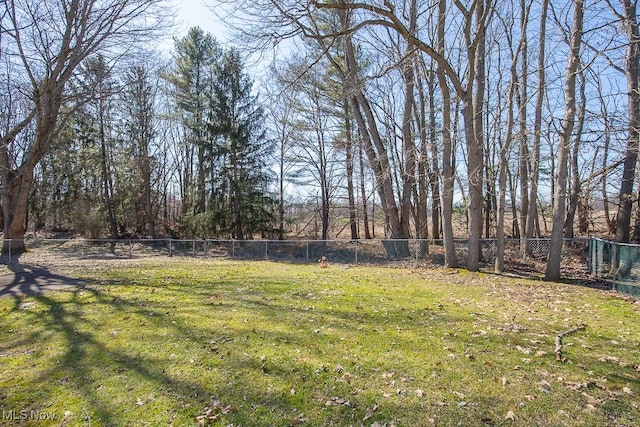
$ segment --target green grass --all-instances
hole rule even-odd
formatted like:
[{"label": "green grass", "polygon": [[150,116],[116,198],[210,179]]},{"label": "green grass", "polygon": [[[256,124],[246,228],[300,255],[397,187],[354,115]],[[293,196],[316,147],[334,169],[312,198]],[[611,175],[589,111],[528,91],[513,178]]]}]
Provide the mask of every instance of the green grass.
[{"label": "green grass", "polygon": [[[22,410],[57,418],[53,421],[22,421],[28,425],[178,426],[204,424],[227,426],[371,426],[488,425],[599,426],[640,425],[640,306],[610,294],[580,287],[458,271],[390,268],[299,265],[258,262],[251,263],[178,259],[153,260],[72,271],[92,283],[82,290],[0,300],[0,408],[18,419]],[[587,327],[564,338],[563,361],[557,361],[553,345],[558,334],[583,322]]]}]

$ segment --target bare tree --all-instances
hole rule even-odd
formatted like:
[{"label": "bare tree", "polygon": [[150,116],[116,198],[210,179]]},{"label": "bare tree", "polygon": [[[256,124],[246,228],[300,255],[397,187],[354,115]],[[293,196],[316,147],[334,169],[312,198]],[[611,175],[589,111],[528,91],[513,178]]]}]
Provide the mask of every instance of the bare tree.
[{"label": "bare tree", "polygon": [[[319,8],[326,9],[357,10],[371,14],[343,31],[350,32],[362,27],[374,25],[388,28],[398,33],[417,49],[430,56],[438,65],[462,102],[462,114],[464,121],[464,129],[467,151],[467,181],[469,188],[469,234],[469,248],[466,268],[473,271],[478,270],[481,257],[482,209],[483,205],[484,139],[482,119],[485,90],[485,40],[486,28],[493,12],[492,0],[473,1],[468,9],[459,1],[454,2],[462,20],[466,71],[463,78],[459,75],[456,69],[443,53],[412,32],[410,24],[406,25],[393,4],[386,0],[382,6],[363,3],[341,2],[335,3],[312,1]],[[446,3],[439,3],[440,7],[446,7]],[[440,13],[440,19],[446,19]]]},{"label": "bare tree", "polygon": [[293,96],[287,91],[288,83],[281,81],[280,76],[283,73],[275,67],[269,72],[272,74],[271,80],[275,83],[273,87],[269,89],[268,98],[272,101],[267,104],[267,122],[273,133],[275,147],[274,154],[277,173],[278,189],[278,212],[277,216],[278,230],[278,239],[283,240],[285,237],[285,189],[286,183],[290,176],[294,165],[292,158],[294,143],[295,126],[294,121],[295,116]]},{"label": "bare tree", "polygon": [[534,129],[533,142],[530,165],[531,165],[529,192],[529,205],[525,238],[529,238],[533,237],[535,228],[538,218],[538,207],[537,203],[538,191],[538,186],[540,171],[540,155],[543,101],[545,96],[546,76],[545,66],[546,64],[546,25],[549,0],[543,0],[540,8],[539,49],[537,66],[538,86],[536,95],[534,119]]},{"label": "bare tree", "polygon": [[623,10],[620,14],[607,0],[610,7],[621,21],[628,40],[628,44],[624,69],[627,81],[628,111],[628,131],[626,151],[624,157],[623,175],[620,187],[616,226],[616,242],[628,242],[630,237],[630,226],[633,203],[633,186],[637,167],[640,121],[640,35],[637,17],[637,0],[619,0]]},{"label": "bare tree", "polygon": [[[452,148],[453,143],[452,139],[451,110],[451,97],[446,75],[445,66],[442,62],[436,61],[437,65],[436,72],[440,89],[442,96],[442,140],[443,148],[442,171],[442,203],[443,235],[445,254],[445,267],[457,267],[457,261],[454,240],[452,219],[453,213],[454,172]],[[438,5],[437,46],[437,51],[440,56],[444,57],[445,45],[445,38],[446,0],[439,0]]]},{"label": "bare tree", "polygon": [[552,230],[550,247],[545,274],[545,280],[554,281],[560,279],[560,270],[563,241],[563,232],[566,210],[566,192],[568,177],[568,160],[572,134],[575,122],[576,108],[576,79],[580,62],[580,53],[583,30],[584,0],[573,0],[574,9],[572,26],[569,44],[569,53],[564,91],[564,114],[559,135],[559,146],[557,156],[557,171],[555,191],[555,199]]},{"label": "bare tree", "polygon": [[578,210],[580,202],[583,196],[583,185],[588,183],[583,183],[580,174],[579,156],[585,123],[586,107],[586,80],[582,69],[579,73],[580,86],[579,95],[579,100],[577,108],[577,122],[575,128],[575,135],[573,139],[573,146],[571,150],[570,165],[571,172],[569,202],[564,227],[564,238],[574,238],[574,229],[575,215]]},{"label": "bare tree", "polygon": [[527,26],[529,19],[529,12],[532,2],[527,6],[524,0],[520,0],[521,48],[522,52],[521,59],[521,70],[519,78],[520,90],[518,93],[518,106],[520,127],[519,138],[520,142],[519,147],[519,166],[520,188],[520,218],[519,222],[521,242],[521,252],[525,254],[526,248],[526,238],[525,240],[530,201],[529,198],[529,183],[530,155],[528,142],[527,121],[528,81],[528,45]]},{"label": "bare tree", "polygon": [[[508,25],[505,25],[505,33],[512,50],[511,54],[512,58],[510,69],[510,81],[508,87],[508,93],[506,101],[507,117],[505,140],[501,144],[499,155],[498,190],[498,204],[496,241],[496,254],[494,264],[494,269],[496,273],[502,273],[504,270],[504,254],[505,250],[504,233],[504,221],[506,206],[506,197],[508,158],[513,140],[514,114],[513,108],[518,82],[517,65],[521,55],[526,55],[526,47],[527,43],[526,32],[526,25],[528,21],[528,8],[521,17],[521,38],[517,46],[513,47],[514,42],[509,30]],[[522,174],[523,151],[528,151],[522,146],[527,144],[521,141],[519,151],[520,156],[519,161],[519,165]],[[521,133],[520,137],[525,138],[522,134],[523,126],[522,107],[522,100],[519,101],[519,111],[520,117]],[[523,2],[520,6],[524,6]]]},{"label": "bare tree", "polygon": [[[38,0],[8,0],[4,3],[7,15],[3,20],[3,49],[9,50],[25,86],[20,88],[29,106],[23,115],[1,130],[0,151],[0,176],[2,184],[2,207],[4,215],[5,248],[20,251],[25,250],[23,239],[26,231],[28,198],[32,186],[34,169],[46,152],[65,118],[61,111],[63,104],[78,104],[82,99],[68,99],[68,82],[73,79],[77,68],[86,58],[101,50],[116,55],[121,55],[136,43],[152,40],[161,22],[162,0],[72,0],[61,2],[46,2]],[[18,144],[23,144],[22,154],[18,162],[11,154]],[[27,140],[23,132],[33,122],[35,136]],[[12,74],[9,79],[17,78]]]}]

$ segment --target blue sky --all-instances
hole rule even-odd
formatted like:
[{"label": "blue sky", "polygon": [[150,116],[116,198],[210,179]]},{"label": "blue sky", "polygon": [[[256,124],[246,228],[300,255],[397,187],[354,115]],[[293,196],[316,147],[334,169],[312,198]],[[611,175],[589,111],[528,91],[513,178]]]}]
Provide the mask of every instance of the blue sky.
[{"label": "blue sky", "polygon": [[190,27],[198,26],[207,32],[212,34],[219,42],[224,43],[227,39],[227,37],[224,26],[217,18],[207,7],[204,0],[171,0],[176,12],[176,33],[167,37],[166,48],[170,51],[173,47],[173,37],[179,38],[185,35]]}]

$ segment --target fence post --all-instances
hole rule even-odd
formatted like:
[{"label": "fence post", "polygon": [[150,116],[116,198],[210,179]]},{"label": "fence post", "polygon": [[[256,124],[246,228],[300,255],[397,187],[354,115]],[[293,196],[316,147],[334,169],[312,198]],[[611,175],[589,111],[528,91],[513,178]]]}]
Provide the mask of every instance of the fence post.
[{"label": "fence post", "polygon": [[133,242],[132,240],[129,240],[129,258],[132,258]]},{"label": "fence post", "polygon": [[588,271],[589,275],[594,273],[593,268],[593,261],[592,256],[593,258],[592,247],[592,237],[590,236],[588,240],[587,257],[587,263]]},{"label": "fence post", "polygon": [[358,245],[359,243],[357,239],[355,242],[355,263],[357,266],[358,262]]},{"label": "fence post", "polygon": [[618,245],[613,243],[611,243],[611,259],[610,274],[613,274],[614,280],[615,282],[615,276],[617,275],[618,263]]},{"label": "fence post", "polygon": [[309,260],[309,243],[307,240],[306,245],[306,261],[308,264]]},{"label": "fence post", "polygon": [[169,257],[172,257],[172,240],[171,238],[167,239],[169,240]]},{"label": "fence post", "polygon": [[194,258],[196,255],[196,242],[195,237],[192,241],[192,251]]},{"label": "fence post", "polygon": [[265,259],[268,259],[268,241],[265,241]]},{"label": "fence post", "polygon": [[232,240],[232,258],[235,258],[235,240]]}]

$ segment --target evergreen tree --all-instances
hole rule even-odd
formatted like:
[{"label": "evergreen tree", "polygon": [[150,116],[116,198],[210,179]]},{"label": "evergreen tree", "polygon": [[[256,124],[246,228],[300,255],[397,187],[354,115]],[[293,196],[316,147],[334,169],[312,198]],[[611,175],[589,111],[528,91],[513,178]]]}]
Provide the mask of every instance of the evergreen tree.
[{"label": "evergreen tree", "polygon": [[218,196],[216,218],[224,219],[225,229],[221,230],[240,240],[244,239],[257,232],[264,232],[270,229],[273,221],[272,200],[265,192],[270,178],[267,166],[268,155],[272,148],[264,133],[263,124],[263,110],[258,104],[256,96],[252,94],[252,80],[244,73],[242,61],[238,52],[233,49],[224,53],[221,67],[215,85],[215,96],[212,110],[215,114],[212,131],[220,137],[215,155],[222,161],[217,182],[213,183],[219,187],[213,192]]},{"label": "evergreen tree", "polygon": [[211,118],[211,104],[214,97],[213,88],[216,73],[219,67],[218,62],[221,52],[215,38],[198,27],[190,29],[185,37],[175,42],[175,69],[166,76],[173,87],[173,96],[184,130],[183,163],[181,173],[183,211],[192,215],[206,212],[206,183],[207,172],[211,170],[213,140]]}]

